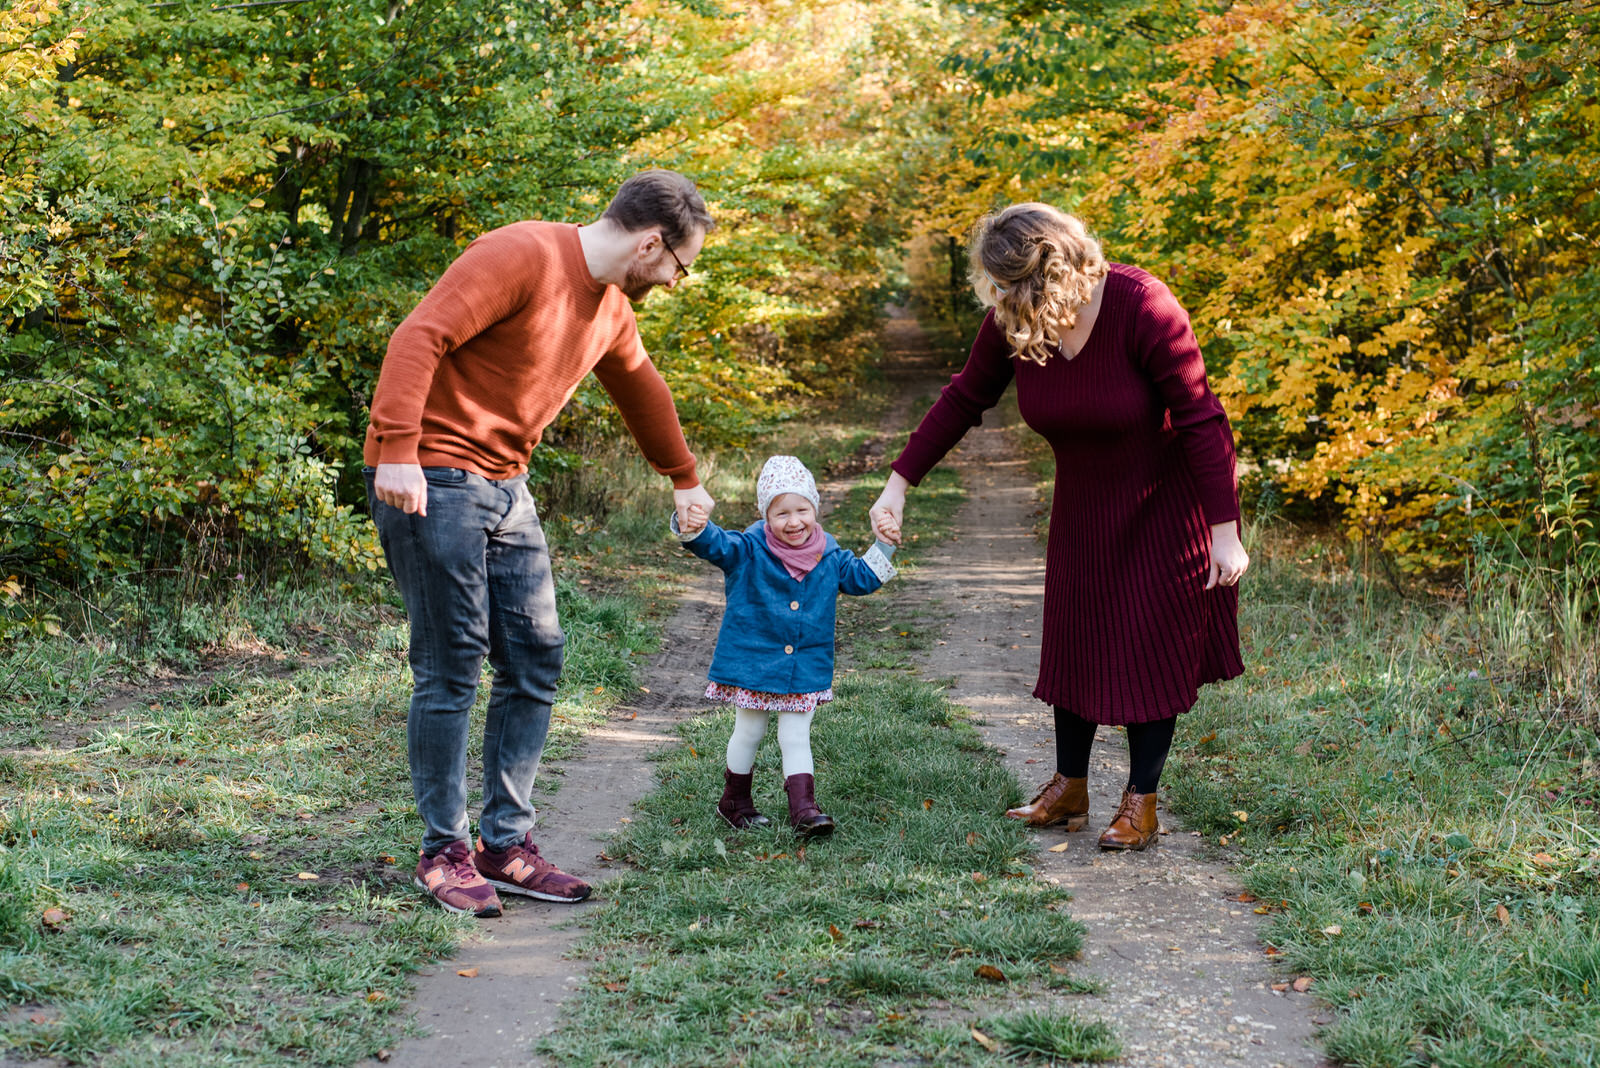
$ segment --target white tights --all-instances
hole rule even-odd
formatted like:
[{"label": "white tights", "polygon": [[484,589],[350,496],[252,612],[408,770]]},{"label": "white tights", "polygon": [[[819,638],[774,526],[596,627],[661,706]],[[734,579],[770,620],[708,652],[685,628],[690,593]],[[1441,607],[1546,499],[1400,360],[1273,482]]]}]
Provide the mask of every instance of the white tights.
[{"label": "white tights", "polygon": [[[815,774],[809,736],[814,712],[781,712],[776,714],[778,718],[777,734],[781,754],[784,778],[799,774]],[[771,712],[736,707],[735,724],[727,747],[727,769],[737,774],[749,774],[753,768],[757,749],[766,732]]]}]

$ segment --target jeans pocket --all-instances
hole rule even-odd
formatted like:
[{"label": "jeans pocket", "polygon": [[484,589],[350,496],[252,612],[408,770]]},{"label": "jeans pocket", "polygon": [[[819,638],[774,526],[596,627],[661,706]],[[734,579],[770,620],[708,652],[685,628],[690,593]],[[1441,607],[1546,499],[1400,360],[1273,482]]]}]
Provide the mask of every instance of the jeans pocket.
[{"label": "jeans pocket", "polygon": [[423,471],[425,478],[430,485],[453,485],[465,482],[467,478],[467,473],[464,469],[449,467],[423,467]]}]

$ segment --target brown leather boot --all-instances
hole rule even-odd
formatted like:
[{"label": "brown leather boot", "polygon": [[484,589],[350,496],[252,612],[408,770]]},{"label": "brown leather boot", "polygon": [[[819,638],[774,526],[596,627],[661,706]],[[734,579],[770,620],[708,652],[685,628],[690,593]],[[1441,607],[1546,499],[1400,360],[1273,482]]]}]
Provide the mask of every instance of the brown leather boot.
[{"label": "brown leather boot", "polygon": [[1157,797],[1156,793],[1142,794],[1135,793],[1126,786],[1118,810],[1112,822],[1099,839],[1099,847],[1104,850],[1129,850],[1142,851],[1156,842],[1159,832],[1157,813]]},{"label": "brown leather boot", "polygon": [[752,797],[753,773],[737,774],[725,768],[725,789],[716,809],[719,815],[732,826],[739,829],[770,826],[770,820],[757,810]]},{"label": "brown leather boot", "polygon": [[803,839],[830,835],[835,830],[835,820],[821,811],[814,798],[814,776],[810,774],[796,774],[785,779],[785,788],[788,799],[789,821],[796,835]]},{"label": "brown leather boot", "polygon": [[1008,818],[1025,820],[1028,826],[1039,827],[1063,825],[1067,831],[1080,831],[1087,826],[1089,809],[1086,777],[1068,778],[1057,773],[1041,789],[1030,804],[1005,811]]}]

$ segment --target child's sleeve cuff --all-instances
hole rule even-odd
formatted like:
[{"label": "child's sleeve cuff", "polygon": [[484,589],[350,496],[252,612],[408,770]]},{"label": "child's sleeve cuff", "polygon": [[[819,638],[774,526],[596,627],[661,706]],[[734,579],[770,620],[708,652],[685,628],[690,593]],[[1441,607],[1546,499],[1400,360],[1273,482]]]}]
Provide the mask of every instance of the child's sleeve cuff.
[{"label": "child's sleeve cuff", "polygon": [[669,523],[669,530],[680,542],[685,543],[695,540],[704,531],[705,527],[692,533],[683,532],[679,523],[677,512],[675,510],[670,514]]},{"label": "child's sleeve cuff", "polygon": [[[886,582],[897,574],[896,570],[890,562],[889,555],[885,553],[883,544],[874,544],[861,558],[868,566],[881,582]],[[893,548],[889,548],[889,553],[893,552]]]}]

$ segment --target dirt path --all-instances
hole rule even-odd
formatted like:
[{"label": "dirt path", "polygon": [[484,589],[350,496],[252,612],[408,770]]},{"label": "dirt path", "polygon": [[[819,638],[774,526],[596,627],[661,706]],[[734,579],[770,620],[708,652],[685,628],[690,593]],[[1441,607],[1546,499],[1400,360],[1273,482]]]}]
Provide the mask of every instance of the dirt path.
[{"label": "dirt path", "polygon": [[[1106,984],[1103,995],[1084,999],[1078,1011],[1112,1021],[1125,1045],[1125,1063],[1143,1068],[1232,1066],[1309,1068],[1325,1063],[1311,1040],[1317,1005],[1309,996],[1271,991],[1274,978],[1255,933],[1260,925],[1250,906],[1234,900],[1241,888],[1225,866],[1205,858],[1202,845],[1162,812],[1170,833],[1145,853],[1100,853],[1095,840],[1115,810],[1129,765],[1123,733],[1103,728],[1091,767],[1091,823],[1088,832],[1040,831],[1036,867],[1040,876],[1073,892],[1071,913],[1088,927],[1083,969]],[[1038,508],[1031,477],[1012,443],[1014,409],[970,433],[946,462],[959,470],[968,493],[951,542],[916,557],[918,568],[897,596],[922,599],[952,622],[921,664],[928,678],[952,680],[949,697],[982,716],[981,730],[1030,793],[1055,771],[1051,710],[1030,696],[1037,673],[1044,565],[1042,547],[1032,532]],[[898,349],[915,352],[922,347],[915,323],[897,319],[889,325]],[[915,490],[908,502],[907,533],[915,531]],[[1180,724],[1177,747],[1190,742]],[[1048,849],[1067,841],[1064,853]]]},{"label": "dirt path", "polygon": [[[1146,854],[1100,854],[1094,839],[1113,811],[1128,765],[1121,734],[1105,731],[1091,773],[1091,831],[1084,834],[1040,833],[1039,875],[1074,892],[1073,914],[1089,927],[1083,970],[1105,981],[1104,994],[1075,1003],[1083,1014],[1113,1021],[1126,1047],[1125,1064],[1142,1068],[1231,1066],[1313,1068],[1324,1063],[1310,1040],[1317,1003],[1303,995],[1275,993],[1250,908],[1231,899],[1241,890],[1224,866],[1203,857],[1199,841],[1176,829]],[[1037,506],[1030,478],[1005,429],[988,425],[970,434],[951,459],[970,491],[949,544],[916,556],[919,568],[897,593],[945,618],[942,640],[925,656],[920,669],[928,678],[952,680],[950,696],[983,716],[983,731],[1027,788],[1043,781],[1054,768],[1049,710],[1030,697],[1037,664],[1043,556],[1032,530]],[[555,906],[512,897],[505,918],[483,924],[480,936],[418,979],[414,1020],[428,1035],[399,1045],[386,1064],[406,1068],[434,1068],[447,1062],[506,1068],[537,1063],[527,1050],[535,1037],[554,1026],[561,1000],[581,983],[588,961],[564,958],[581,936],[573,921],[594,904]],[[663,647],[648,674],[651,690],[588,736],[582,754],[565,765],[561,790],[540,805],[539,843],[564,868],[595,881],[613,873],[600,844],[652,784],[647,754],[674,741],[673,727],[702,706],[698,696],[720,616],[720,584],[708,569],[693,569]],[[883,425],[889,434],[908,428],[947,377],[914,321],[899,316],[885,328],[894,355],[885,372],[899,390]],[[836,499],[855,472],[883,469],[882,441],[867,444],[850,469],[823,483],[824,496]],[[1046,850],[1066,839],[1065,853]],[[907,528],[915,530],[915,497]]]}]

